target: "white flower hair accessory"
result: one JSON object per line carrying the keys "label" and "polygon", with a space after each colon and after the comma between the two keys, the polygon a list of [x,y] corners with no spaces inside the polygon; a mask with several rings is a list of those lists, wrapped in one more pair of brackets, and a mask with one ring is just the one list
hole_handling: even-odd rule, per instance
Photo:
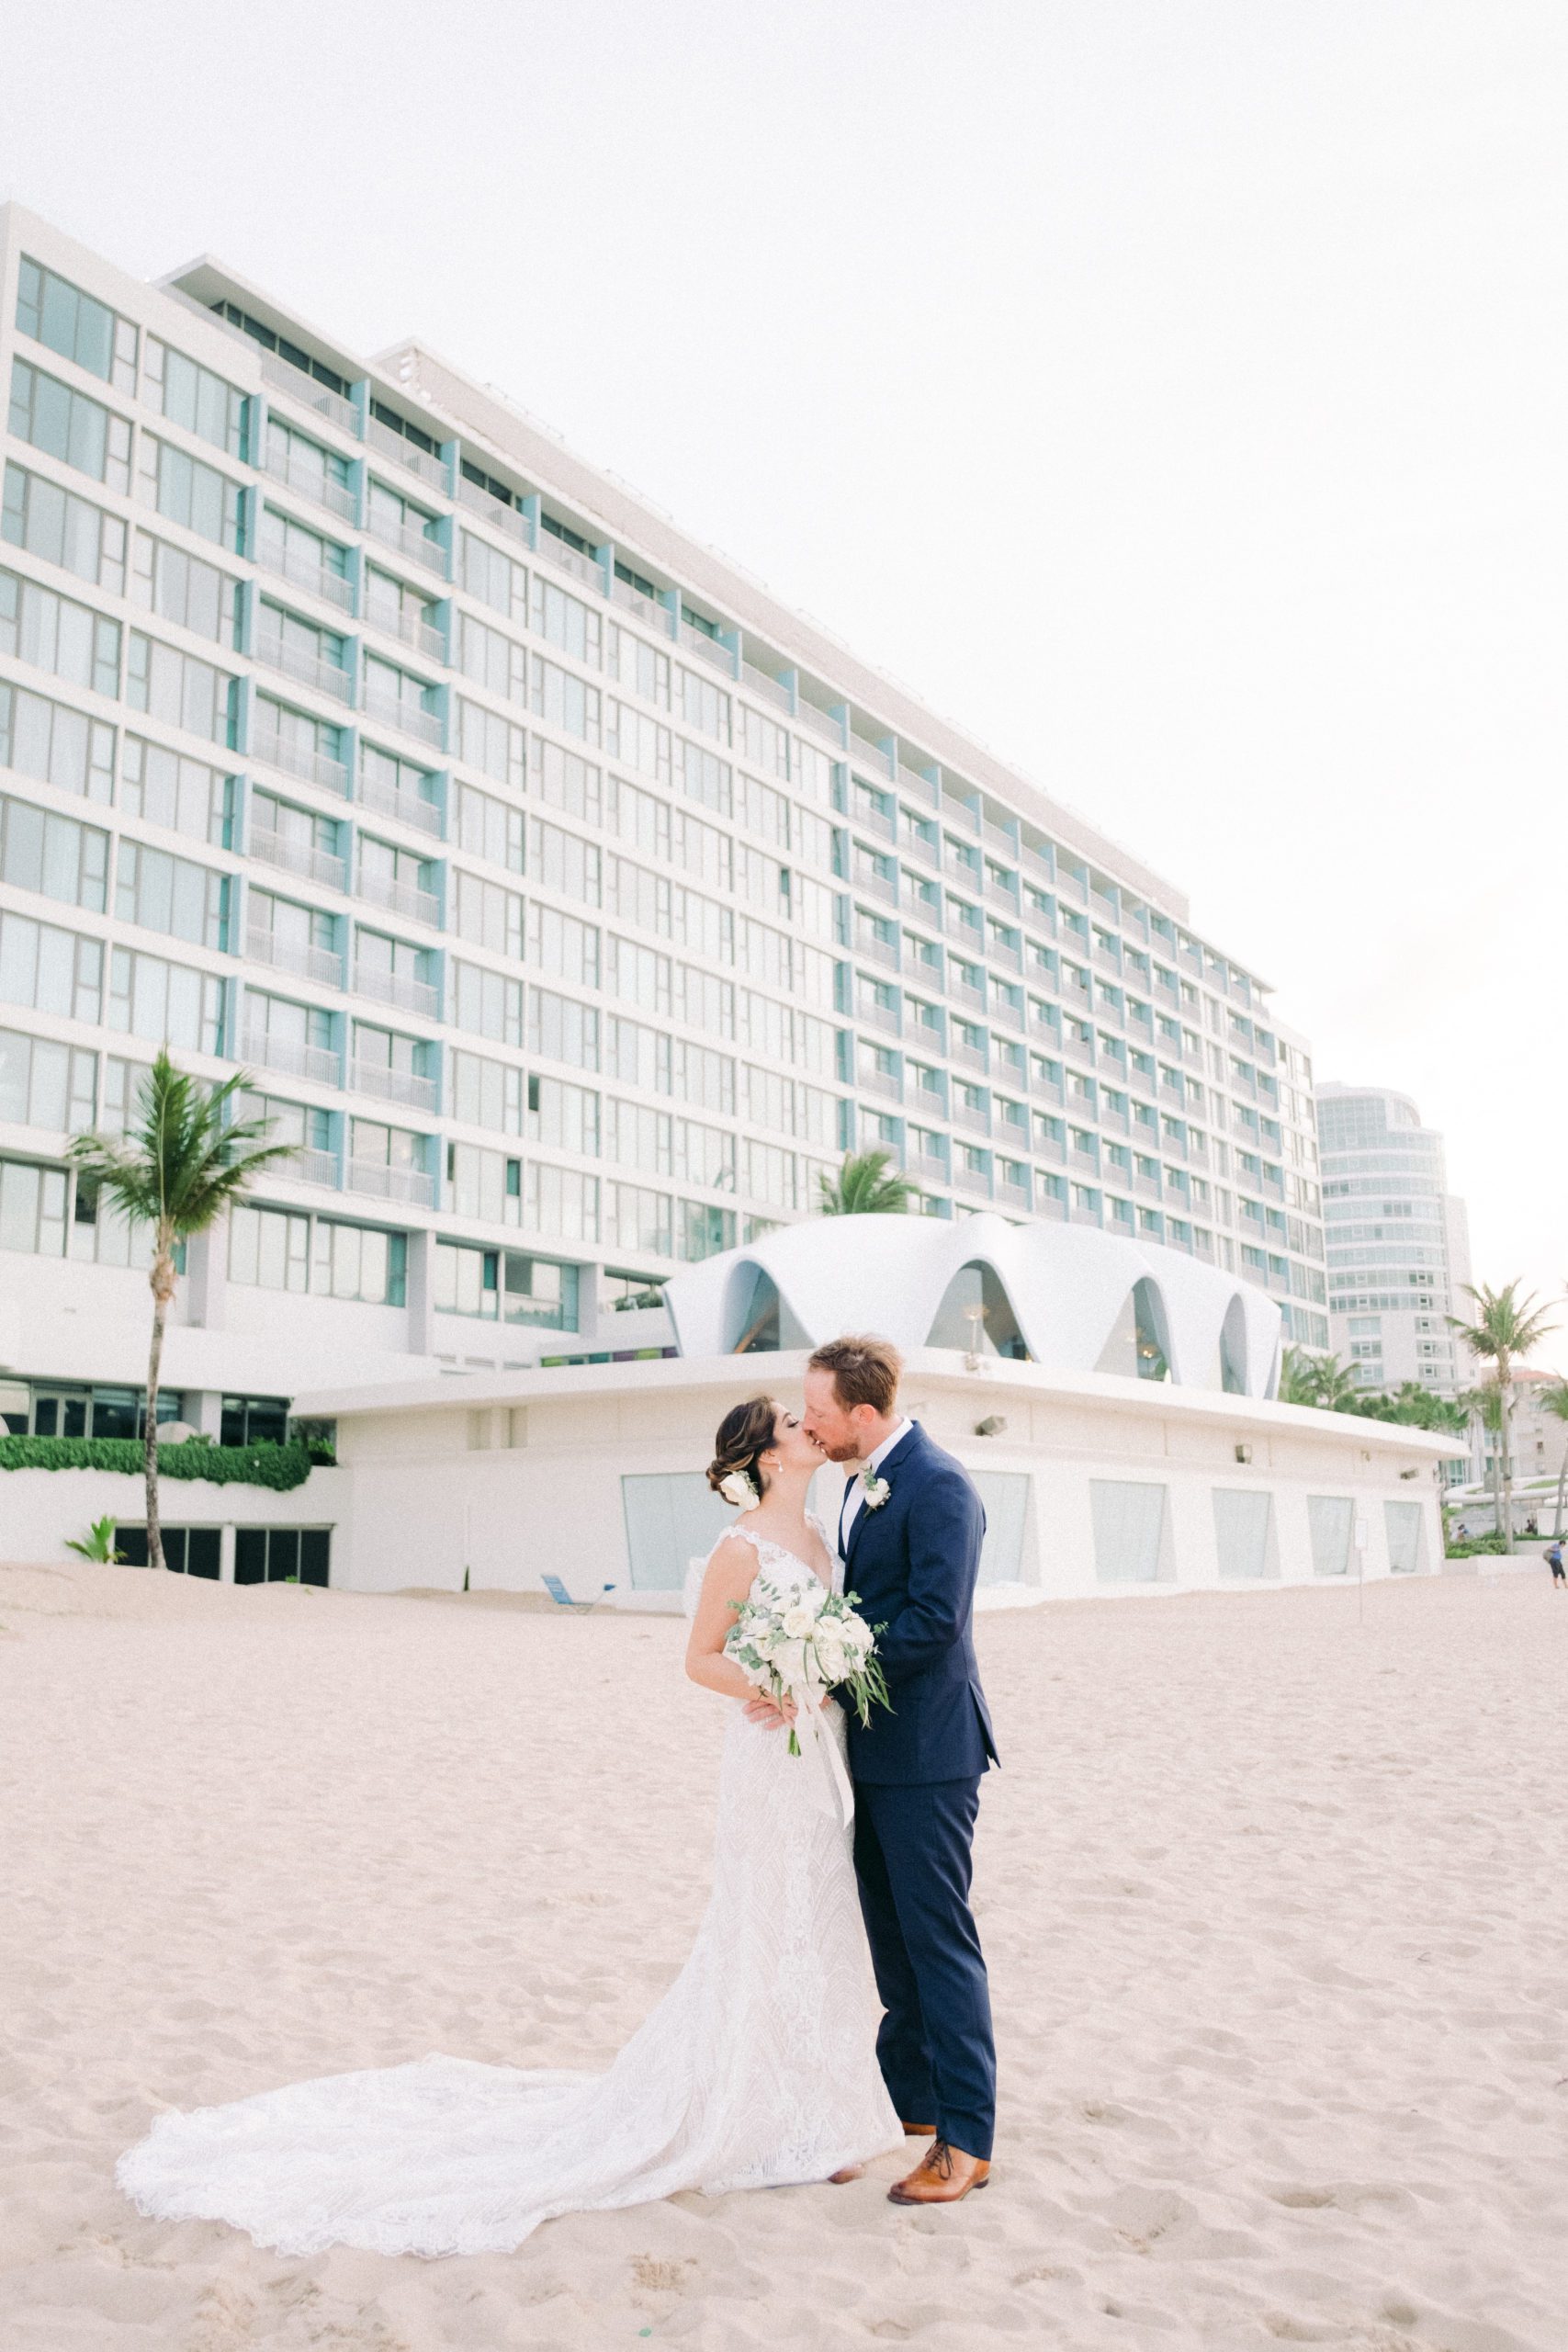
{"label": "white flower hair accessory", "polygon": [[742,1513],[759,1506],[761,1498],[749,1475],[738,1468],[726,1474],[719,1485],[719,1493]]}
{"label": "white flower hair accessory", "polygon": [[863,1488],[864,1507],[869,1510],[875,1510],[882,1507],[887,1500],[890,1493],[890,1486],[886,1479],[868,1469],[863,1476]]}

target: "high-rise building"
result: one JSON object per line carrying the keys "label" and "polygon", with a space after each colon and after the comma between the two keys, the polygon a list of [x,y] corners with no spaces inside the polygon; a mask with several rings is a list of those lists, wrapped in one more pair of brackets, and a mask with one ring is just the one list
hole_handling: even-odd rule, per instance
{"label": "high-rise building", "polygon": [[275,1429],[298,1385],[661,1346],[660,1285],[671,1270],[811,1209],[817,1179],[850,1147],[885,1146],[914,1181],[924,1213],[1070,1219],[1163,1241],[1267,1287],[1306,1345],[1328,1341],[1310,1065],[1247,967],[1194,934],[1179,892],[489,390],[409,343],[369,363],[208,258],[148,287],[13,206],[0,212],[0,373],[7,389],[0,581],[0,1405],[14,1428],[133,1428],[146,1314],[145,1249],[68,1170],[71,1135],[120,1123],[159,1041],[204,1076],[248,1068],[262,1108],[299,1152],[221,1231],[192,1242],[167,1358],[171,1411],[231,1437]]}
{"label": "high-rise building", "polygon": [[1472,1365],[1446,1318],[1465,1313],[1471,1272],[1466,1204],[1448,1192],[1443,1138],[1423,1125],[1411,1099],[1387,1089],[1325,1082],[1316,1095],[1328,1267],[1330,1341],[1334,1353],[1348,1359],[1361,1385],[1381,1390],[1411,1379],[1450,1396],[1469,1383]]}

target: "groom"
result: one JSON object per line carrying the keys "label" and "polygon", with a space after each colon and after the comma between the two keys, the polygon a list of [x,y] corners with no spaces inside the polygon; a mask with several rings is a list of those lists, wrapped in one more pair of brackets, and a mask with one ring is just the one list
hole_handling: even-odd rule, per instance
{"label": "groom", "polygon": [[859,1337],[836,1340],[813,1352],[806,1374],[804,1428],[828,1456],[850,1468],[838,1527],[846,1589],[859,1593],[861,1612],[874,1627],[893,1710],[874,1709],[869,1729],[849,1716],[849,1758],[856,1793],[854,1855],[863,1908],[884,2016],[877,2053],[888,2091],[908,2132],[935,2135],[923,2162],[888,2192],[898,2204],[954,2202],[988,2179],[995,2109],[995,2061],[987,1973],[968,1899],[980,1778],[997,1755],[972,1641],[972,1607],[986,1519],[967,1473],[898,1409],[899,1355],[886,1340]]}

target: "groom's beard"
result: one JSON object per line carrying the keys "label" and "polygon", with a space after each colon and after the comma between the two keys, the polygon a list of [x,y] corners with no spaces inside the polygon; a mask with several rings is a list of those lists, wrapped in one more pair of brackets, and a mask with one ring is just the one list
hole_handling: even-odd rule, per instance
{"label": "groom's beard", "polygon": [[818,1440],[822,1452],[827,1459],[838,1464],[859,1463],[862,1458],[857,1447],[852,1443],[836,1446],[829,1445]]}

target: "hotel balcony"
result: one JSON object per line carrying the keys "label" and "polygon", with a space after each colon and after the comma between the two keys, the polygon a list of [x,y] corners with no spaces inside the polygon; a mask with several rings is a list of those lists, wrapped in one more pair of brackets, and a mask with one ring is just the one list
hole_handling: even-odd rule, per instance
{"label": "hotel balcony", "polygon": [[250,1033],[243,1037],[239,1057],[243,1064],[285,1072],[334,1089],[340,1084],[340,1062],[336,1053],[268,1033]]}
{"label": "hotel balcony", "polygon": [[290,835],[254,823],[249,835],[249,854],[266,863],[301,876],[340,891],[346,888],[346,861]]}
{"label": "hotel balcony", "polygon": [[315,946],[299,946],[288,942],[270,932],[251,928],[246,933],[245,952],[247,959],[339,989],[343,985],[342,957],[333,952]]}

